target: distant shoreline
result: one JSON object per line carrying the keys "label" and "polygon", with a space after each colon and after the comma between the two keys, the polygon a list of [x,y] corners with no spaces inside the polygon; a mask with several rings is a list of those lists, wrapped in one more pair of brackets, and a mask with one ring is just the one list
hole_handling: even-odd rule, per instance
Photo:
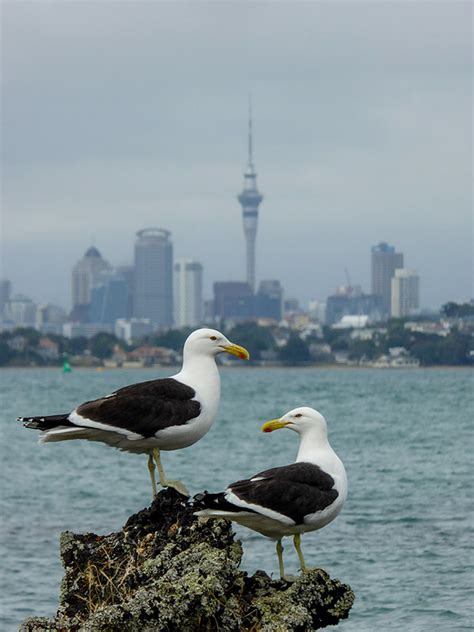
{"label": "distant shoreline", "polygon": [[[382,367],[328,364],[292,365],[262,365],[258,364],[242,365],[237,364],[233,366],[225,364],[218,367],[222,369],[241,370],[256,369],[260,370],[265,369],[276,369],[280,370],[291,369],[299,369],[306,370],[311,369],[330,370],[357,370],[398,371],[436,370],[441,369],[449,370],[470,369],[474,369],[474,365],[437,365],[406,367]],[[94,371],[99,373],[106,372],[147,370],[145,371],[162,370],[171,370],[180,369],[181,365],[160,365],[156,366],[128,367],[86,367],[82,366],[72,367],[72,372],[79,371]],[[0,370],[36,370],[57,371],[62,372],[62,366],[0,366]]]}

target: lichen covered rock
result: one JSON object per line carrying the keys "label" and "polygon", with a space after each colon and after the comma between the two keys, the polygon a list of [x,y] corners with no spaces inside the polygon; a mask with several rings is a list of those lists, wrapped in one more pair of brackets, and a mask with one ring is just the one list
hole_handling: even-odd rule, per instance
{"label": "lichen covered rock", "polygon": [[303,574],[293,583],[272,579],[260,570],[250,577],[239,569],[242,553],[241,544],[235,541],[230,523],[226,521],[197,519],[189,502],[172,489],[166,489],[157,496],[151,507],[131,516],[121,531],[105,536],[64,532],[60,540],[60,552],[66,572],[61,587],[60,604],[56,617],[52,619],[34,617],[25,621],[20,628],[21,632],[71,631],[91,632],[116,630],[135,632],[195,632],[201,630],[281,632],[317,630],[347,617],[355,597],[350,587],[330,578],[324,571],[317,569]]}

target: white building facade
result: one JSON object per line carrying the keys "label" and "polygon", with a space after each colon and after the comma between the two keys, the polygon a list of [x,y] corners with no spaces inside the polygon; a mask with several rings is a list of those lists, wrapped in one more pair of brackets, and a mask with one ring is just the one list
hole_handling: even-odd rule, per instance
{"label": "white building facade", "polygon": [[395,318],[400,318],[419,312],[419,277],[415,271],[403,268],[400,268],[395,270],[391,283],[391,316]]}
{"label": "white building facade", "polygon": [[203,321],[203,269],[202,264],[194,260],[181,258],[177,260],[174,265],[173,277],[174,301],[174,325],[177,327],[194,327],[200,325]]}

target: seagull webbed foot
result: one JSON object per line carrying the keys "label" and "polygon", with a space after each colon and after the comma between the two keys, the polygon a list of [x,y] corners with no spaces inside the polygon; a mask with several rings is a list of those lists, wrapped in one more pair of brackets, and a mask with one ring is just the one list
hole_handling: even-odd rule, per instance
{"label": "seagull webbed foot", "polygon": [[174,489],[179,493],[187,497],[191,496],[188,490],[184,484],[179,480],[166,480],[163,485],[165,487],[170,487]]}
{"label": "seagull webbed foot", "polygon": [[280,579],[288,583],[292,583],[296,582],[299,578],[299,576],[293,575],[282,575]]}

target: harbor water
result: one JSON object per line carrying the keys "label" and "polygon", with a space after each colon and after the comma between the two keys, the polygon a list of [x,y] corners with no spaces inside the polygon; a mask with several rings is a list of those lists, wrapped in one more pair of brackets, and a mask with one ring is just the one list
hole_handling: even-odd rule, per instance
{"label": "harbor water", "polygon": [[[218,491],[231,482],[270,467],[293,462],[299,437],[287,429],[265,435],[259,431],[262,423],[300,405],[316,407],[327,418],[330,442],[346,465],[349,482],[348,500],[342,514],[325,529],[303,536],[303,549],[309,565],[321,567],[353,588],[357,598],[348,620],[339,625],[346,632],[473,630],[474,626],[473,479],[473,400],[474,372],[470,369],[401,369],[397,370],[310,368],[238,368],[222,368],[222,396],[218,419],[207,436],[189,449],[162,454],[167,476],[182,479],[193,494],[203,490]],[[169,375],[169,370],[75,370],[64,375],[60,369],[5,369],[0,372],[2,399],[1,420],[0,630],[16,630],[24,617],[55,614],[62,571],[57,551],[60,531],[107,533],[119,529],[130,515],[150,503],[150,485],[145,456],[121,453],[103,444],[75,441],[37,446],[36,433],[14,421],[18,415],[66,413],[76,404],[110,392],[127,384]],[[260,568],[277,576],[278,566],[273,541],[238,526],[237,533],[244,545],[244,567],[249,573]],[[289,539],[284,550],[287,573],[298,573],[297,556]]]}

